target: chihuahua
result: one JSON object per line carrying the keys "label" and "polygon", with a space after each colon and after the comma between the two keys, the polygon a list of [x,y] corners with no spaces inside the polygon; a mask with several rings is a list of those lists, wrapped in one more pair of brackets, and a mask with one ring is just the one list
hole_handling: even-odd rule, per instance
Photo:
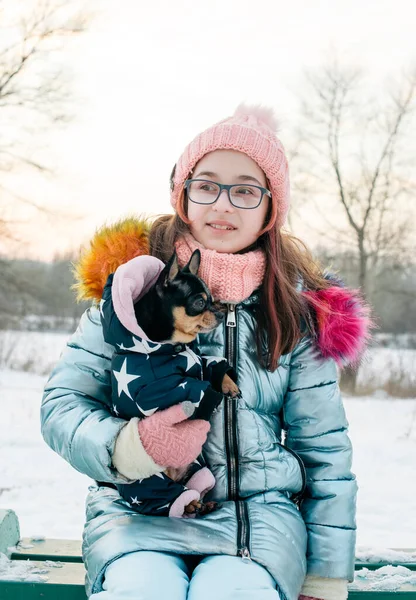
{"label": "chihuahua", "polygon": [[[195,250],[186,266],[180,269],[175,251],[153,286],[135,305],[135,314],[138,324],[152,341],[159,342],[168,342],[188,344],[194,341],[199,333],[208,332],[217,327],[224,318],[224,313],[220,304],[213,301],[210,291],[202,279],[198,277],[198,273],[201,257],[199,250]],[[185,509],[188,514],[195,513],[202,515],[220,508],[216,502],[205,502],[193,500]],[[225,372],[221,384],[221,390],[223,395],[235,398],[241,397],[239,388],[229,375]],[[216,406],[205,406],[203,398],[192,418],[202,418],[208,420]],[[176,481],[182,480],[186,474],[187,469],[179,469],[169,468],[165,472],[170,478]]]}

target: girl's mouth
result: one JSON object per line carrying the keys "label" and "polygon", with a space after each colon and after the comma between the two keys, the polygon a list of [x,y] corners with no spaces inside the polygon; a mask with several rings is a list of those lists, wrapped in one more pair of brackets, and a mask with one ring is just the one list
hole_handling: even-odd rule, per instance
{"label": "girl's mouth", "polygon": [[228,225],[222,225],[214,223],[208,223],[207,225],[211,228],[215,230],[222,231],[232,231],[236,230],[236,228],[232,226]]}

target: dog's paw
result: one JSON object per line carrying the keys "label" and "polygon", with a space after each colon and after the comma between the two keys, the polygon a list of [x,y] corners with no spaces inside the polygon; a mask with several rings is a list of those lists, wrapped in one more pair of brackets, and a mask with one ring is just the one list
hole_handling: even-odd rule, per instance
{"label": "dog's paw", "polygon": [[236,398],[241,398],[241,393],[237,385],[229,376],[230,375],[225,374],[223,378],[222,385],[222,393],[227,396],[229,397]]}
{"label": "dog's paw", "polygon": [[218,510],[222,507],[220,504],[214,501],[203,502],[199,500],[195,500],[185,507],[185,513],[190,515],[194,514],[197,516],[203,516],[209,514]]}
{"label": "dog's paw", "polygon": [[214,501],[208,501],[206,502],[200,502],[201,506],[197,511],[197,516],[203,516],[209,514],[218,510],[222,507],[221,506],[220,504]]}
{"label": "dog's paw", "polygon": [[196,513],[202,504],[202,502],[198,500],[194,500],[186,506],[185,507],[185,513],[190,515]]}

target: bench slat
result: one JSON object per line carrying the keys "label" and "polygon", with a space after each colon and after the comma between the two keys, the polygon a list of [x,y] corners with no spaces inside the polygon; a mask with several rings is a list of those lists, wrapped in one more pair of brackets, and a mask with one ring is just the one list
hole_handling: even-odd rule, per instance
{"label": "bench slat", "polygon": [[[16,549],[11,552],[10,558],[16,560],[24,560],[28,559],[35,560],[57,560],[70,563],[82,563],[81,550],[81,541],[77,540],[53,539],[37,540],[33,540],[29,538],[23,538],[20,542]],[[32,546],[26,548],[23,546]]]}
{"label": "bench slat", "polygon": [[[2,600],[57,600],[87,600],[83,584],[55,583],[37,583],[17,581],[0,581],[0,596]],[[401,586],[403,587],[396,591],[354,590],[350,591],[348,596],[348,600],[416,600],[416,589],[411,586]]]}
{"label": "bench slat", "polygon": [[395,591],[362,590],[353,590],[349,591],[348,596],[348,600],[416,600],[416,588],[412,586],[402,586],[399,590]]}
{"label": "bench slat", "polygon": [[[82,563],[64,563],[61,568],[52,567],[47,565],[42,561],[31,561],[31,565],[36,568],[49,570],[45,575],[49,580],[42,582],[8,581],[0,580],[0,599],[5,600],[57,600],[86,600],[84,585],[85,568]],[[416,587],[406,584],[396,591],[381,591],[368,589],[360,590],[350,590],[348,600],[416,600]],[[12,562],[21,564],[20,560]]]}
{"label": "bench slat", "polygon": [[58,600],[87,600],[84,588],[80,586],[66,586],[52,584],[47,587],[43,584],[19,582],[8,582],[0,581],[0,596],[2,600]]}
{"label": "bench slat", "polygon": [[10,581],[0,580],[0,596],[1,600],[58,600],[86,600],[84,584],[85,570],[83,564],[69,563],[65,563],[59,568],[47,566],[43,561],[31,561],[31,566],[41,569],[47,569],[48,572],[44,575],[49,580],[41,582],[19,581]]}

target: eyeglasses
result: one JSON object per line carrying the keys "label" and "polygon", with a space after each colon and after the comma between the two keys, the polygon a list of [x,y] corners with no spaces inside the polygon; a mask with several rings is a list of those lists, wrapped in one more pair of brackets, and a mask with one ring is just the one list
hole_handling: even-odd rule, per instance
{"label": "eyeglasses", "polygon": [[271,192],[267,189],[260,186],[241,184],[222,184],[207,180],[201,179],[189,179],[185,181],[184,187],[187,191],[188,197],[194,203],[207,205],[214,204],[219,198],[223,190],[227,190],[229,201],[234,207],[242,209],[254,209],[258,207],[263,199],[264,195],[271,197]]}

